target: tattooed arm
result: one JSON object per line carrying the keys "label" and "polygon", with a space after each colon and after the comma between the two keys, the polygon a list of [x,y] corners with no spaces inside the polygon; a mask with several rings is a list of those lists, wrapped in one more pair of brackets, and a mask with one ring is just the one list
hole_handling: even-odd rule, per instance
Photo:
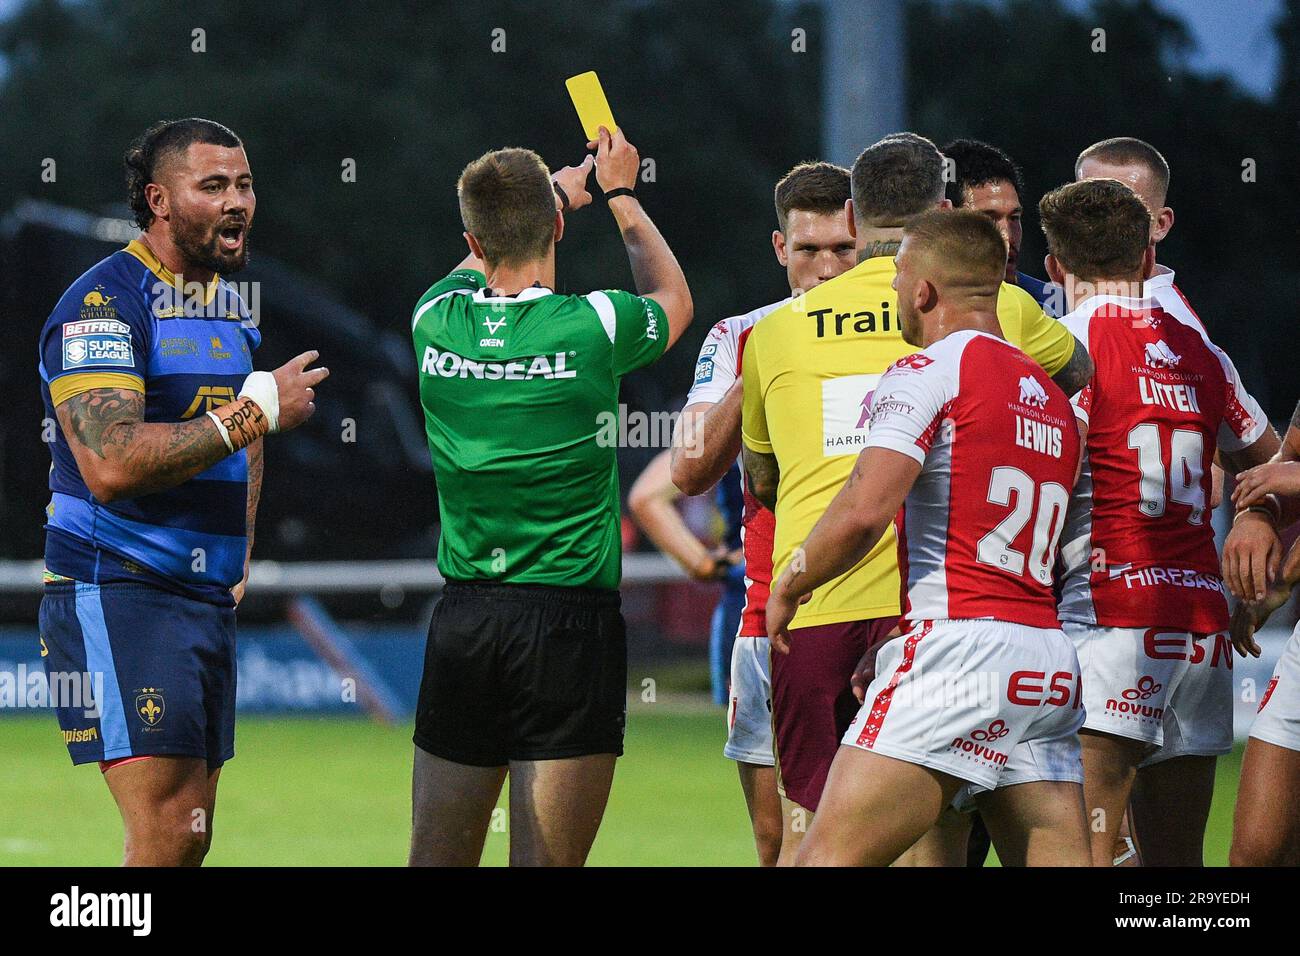
{"label": "tattooed arm", "polygon": [[261,438],[248,446],[248,469],[247,524],[248,551],[250,555],[253,547],[256,515],[260,501],[264,464],[263,450],[264,442]]}
{"label": "tattooed arm", "polygon": [[1051,379],[1067,396],[1072,396],[1083,388],[1094,375],[1094,364],[1086,347],[1075,336],[1074,341],[1074,349],[1069,360]]}
{"label": "tattooed arm", "polygon": [[243,599],[249,576],[251,555],[254,544],[256,515],[260,499],[263,474],[264,439],[259,439],[248,446],[248,467],[246,524],[247,546],[242,580],[231,590],[238,605]]}
{"label": "tattooed arm", "polygon": [[[175,487],[238,450],[259,441],[268,431],[289,431],[314,414],[314,388],[329,375],[328,368],[306,368],[320,356],[314,349],[299,355],[271,373],[259,372],[249,376],[239,399],[189,421],[174,423],[145,423],[145,395],[129,389],[99,388],[73,395],[55,408],[60,427],[72,450],[81,475],[92,494],[101,502],[144,495]],[[260,497],[261,456],[259,448],[256,466]],[[250,532],[257,500],[250,498]],[[267,410],[245,394],[259,396]],[[256,376],[270,376],[253,386]],[[254,465],[250,457],[250,482]]]}
{"label": "tattooed arm", "polygon": [[59,424],[76,460],[81,476],[94,496],[103,503],[173,488],[231,454],[214,422],[206,414],[182,423],[144,423],[145,396],[129,389],[101,388],[88,390],[66,400],[55,409]]}
{"label": "tattooed arm", "polygon": [[743,446],[742,459],[750,491],[758,501],[770,510],[775,511],[777,494],[780,479],[779,464],[775,455],[755,451],[747,446]]}

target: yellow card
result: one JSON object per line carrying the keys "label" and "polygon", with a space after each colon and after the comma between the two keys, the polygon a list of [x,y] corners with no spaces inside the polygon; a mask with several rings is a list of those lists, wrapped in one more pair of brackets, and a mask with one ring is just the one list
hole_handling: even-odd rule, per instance
{"label": "yellow card", "polygon": [[597,140],[599,127],[604,125],[612,134],[616,128],[612,113],[597,74],[593,70],[567,79],[566,85],[589,142]]}

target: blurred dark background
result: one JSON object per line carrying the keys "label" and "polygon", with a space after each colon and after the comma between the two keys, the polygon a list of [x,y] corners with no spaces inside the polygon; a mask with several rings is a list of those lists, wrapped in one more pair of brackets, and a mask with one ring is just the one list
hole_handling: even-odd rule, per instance
{"label": "blurred dark background", "polygon": [[[416,395],[408,316],[414,301],[464,255],[453,182],[464,164],[489,148],[526,144],[555,167],[579,160],[585,144],[562,80],[586,69],[598,70],[619,124],[654,166],[654,179],[638,191],[686,270],[696,300],[696,324],[662,362],[627,379],[622,401],[645,412],[680,407],[699,342],[714,321],[784,296],[784,275],[771,254],[772,185],[792,164],[825,154],[828,102],[840,81],[828,65],[848,63],[856,77],[904,77],[898,116],[938,143],[968,135],[1002,146],[1023,166],[1027,187],[1023,270],[1041,275],[1043,245],[1034,208],[1042,192],[1069,179],[1078,149],[1105,136],[1136,135],[1157,145],[1171,162],[1176,224],[1159,255],[1275,421],[1286,421],[1300,389],[1293,335],[1300,270],[1294,200],[1300,180],[1300,0],[1269,4],[1272,23],[1241,22],[1277,35],[1278,75],[1263,93],[1191,65],[1193,33],[1169,5],[1140,0],[963,2],[916,0],[902,4],[901,38],[868,56],[828,57],[843,3],[661,0],[363,4],[333,0],[176,4],[154,0],[0,3],[0,193],[0,306],[6,335],[0,353],[0,558],[39,558],[48,454],[42,443],[35,339],[49,310],[72,278],[125,242],[122,150],[156,119],[201,114],[231,126],[246,141],[260,202],[252,235],[253,265],[234,279],[261,282],[263,368],[315,346],[333,370],[312,423],[269,447],[258,555],[285,560],[432,556],[438,518]],[[571,217],[560,251],[560,292],[632,285],[618,232],[600,201]],[[623,449],[624,488],[656,449]],[[1105,30],[1106,52],[1093,52],[1096,29]],[[355,422],[355,442],[342,441],[347,419]],[[355,183],[341,175],[348,159],[355,161]]]}

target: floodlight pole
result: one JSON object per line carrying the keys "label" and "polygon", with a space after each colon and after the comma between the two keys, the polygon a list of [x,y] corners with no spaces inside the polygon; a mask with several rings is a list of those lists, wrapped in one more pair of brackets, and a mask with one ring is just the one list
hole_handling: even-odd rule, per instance
{"label": "floodlight pole", "polygon": [[822,81],[823,101],[823,155],[826,160],[850,166],[862,149],[889,133],[906,129],[906,38],[903,0],[823,0],[825,45],[828,53],[824,61]]}

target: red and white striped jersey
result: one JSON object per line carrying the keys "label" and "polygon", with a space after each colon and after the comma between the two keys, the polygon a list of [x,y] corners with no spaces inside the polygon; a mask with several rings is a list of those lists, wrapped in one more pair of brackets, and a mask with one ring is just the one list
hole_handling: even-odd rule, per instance
{"label": "red and white striped jersey", "polygon": [[[746,637],[766,637],[765,608],[771,585],[775,526],[775,516],[750,493],[742,467],[743,505],[741,536],[745,565],[746,593],[739,634]],[[744,345],[750,330],[758,320],[790,300],[786,299],[759,308],[744,315],[729,318],[716,323],[706,337],[697,360],[694,382],[686,400],[687,406],[697,403],[718,404],[740,376]]]}
{"label": "red and white striped jersey", "polygon": [[953,333],[922,351],[897,361],[884,375],[871,398],[871,420],[865,447],[883,447],[908,455],[923,466],[896,519],[905,620],[990,618],[1035,627],[1058,628],[1052,585],[1056,549],[1079,459],[1079,437],[1068,399],[1035,362],[1006,341],[985,333],[967,330]]}
{"label": "red and white striped jersey", "polygon": [[[1161,627],[1198,633],[1211,633],[1227,628],[1228,615],[1210,517],[1211,465],[1215,448],[1235,452],[1255,442],[1267,428],[1266,416],[1244,387],[1229,357],[1212,343],[1191,309],[1165,310],[1154,297],[1132,298],[1106,295],[1089,298],[1061,320],[1091,352],[1096,369],[1093,380],[1073,399],[1077,416],[1089,426],[1082,471],[1072,499],[1061,550],[1063,586],[1059,615],[1065,620],[1107,627]],[[1171,282],[1163,295],[1178,295]]]}

